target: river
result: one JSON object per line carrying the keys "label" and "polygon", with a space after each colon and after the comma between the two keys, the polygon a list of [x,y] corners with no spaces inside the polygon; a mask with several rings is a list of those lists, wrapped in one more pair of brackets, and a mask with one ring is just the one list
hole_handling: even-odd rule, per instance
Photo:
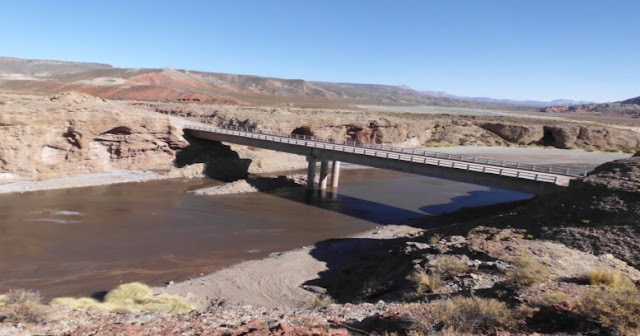
{"label": "river", "polygon": [[38,290],[48,298],[66,295],[88,295],[113,288],[121,283],[140,281],[153,285],[161,285],[169,281],[178,281],[214,271],[240,261],[264,257],[274,252],[292,249],[327,239],[350,235],[384,225],[456,210],[460,208],[526,199],[531,195],[431,178],[373,169],[343,170],[340,188],[336,198],[305,195],[304,189],[217,196],[196,196],[186,191],[223,183],[218,181],[203,179],[184,180],[180,179],[14,194],[0,195],[0,293],[16,287]]}

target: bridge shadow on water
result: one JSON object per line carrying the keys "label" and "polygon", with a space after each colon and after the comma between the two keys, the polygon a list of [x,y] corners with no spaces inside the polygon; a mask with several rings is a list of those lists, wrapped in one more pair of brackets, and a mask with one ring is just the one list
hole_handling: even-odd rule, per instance
{"label": "bridge shadow on water", "polygon": [[469,192],[467,194],[451,198],[449,203],[445,203],[425,206],[419,209],[430,215],[435,216],[458,211],[464,208],[470,208],[509,202],[531,199],[533,195],[522,193],[496,188],[491,188],[488,190],[477,190]]}
{"label": "bridge shadow on water", "polygon": [[330,191],[323,192],[317,191],[310,192],[297,188],[285,189],[270,194],[295,202],[302,203],[380,225],[401,224],[424,228],[428,218],[454,212],[462,209],[528,199],[532,197],[531,195],[494,188],[486,190],[474,190],[462,195],[450,198],[449,202],[437,204],[431,204],[420,207],[416,210],[412,210],[361,198]]}

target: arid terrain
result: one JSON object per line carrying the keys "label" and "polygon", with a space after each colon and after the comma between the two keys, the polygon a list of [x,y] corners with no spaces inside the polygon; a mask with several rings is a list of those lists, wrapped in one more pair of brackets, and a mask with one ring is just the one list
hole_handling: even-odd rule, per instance
{"label": "arid terrain", "polygon": [[[154,171],[168,177],[205,175],[220,178],[242,177],[247,174],[302,168],[305,158],[238,146],[224,146],[186,137],[182,134],[181,125],[190,122],[219,126],[238,126],[338,140],[353,140],[363,143],[383,143],[404,146],[528,146],[632,153],[640,148],[640,133],[630,126],[610,125],[604,120],[598,123],[513,116],[500,116],[428,114],[378,112],[359,109],[335,109],[235,106],[213,104],[146,102],[106,100],[72,90],[49,96],[0,94],[0,124],[4,146],[0,151],[0,179],[6,183],[66,177],[82,174],[141,170]],[[634,125],[631,119],[627,125]]]}
{"label": "arid terrain", "polygon": [[[50,300],[22,288],[0,295],[0,335],[488,335],[639,335],[640,327],[640,156],[640,130],[640,123],[633,113],[591,113],[587,119],[563,117],[560,109],[536,112],[534,107],[429,95],[408,88],[376,85],[309,82],[170,69],[120,69],[102,64],[0,59],[0,192],[6,193],[169,178],[208,177],[236,182],[200,192],[209,195],[274,189],[283,186],[295,188],[305,181],[299,176],[242,180],[251,174],[289,171],[307,166],[304,157],[192,138],[183,132],[183,125],[237,126],[367,144],[390,144],[407,147],[487,146],[514,149],[522,147],[553,150],[620,153],[626,158],[603,164],[558,193],[519,202],[467,209],[439,216],[379,227],[375,230],[245,262],[191,280],[124,294],[114,291],[96,298]],[[619,104],[637,105],[637,99]]]}

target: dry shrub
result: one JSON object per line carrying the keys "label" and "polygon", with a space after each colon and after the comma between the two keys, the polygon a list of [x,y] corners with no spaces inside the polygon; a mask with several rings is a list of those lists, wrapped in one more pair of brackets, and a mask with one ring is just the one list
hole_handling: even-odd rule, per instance
{"label": "dry shrub", "polygon": [[445,273],[453,276],[461,274],[468,270],[469,266],[458,257],[451,255],[440,255],[435,257],[433,261],[429,264],[432,266],[439,272]]}
{"label": "dry shrub", "polygon": [[437,301],[432,304],[410,305],[405,306],[407,311],[406,316],[412,332],[418,335],[462,335],[491,334],[498,330],[512,329],[516,328],[521,320],[532,316],[538,310],[524,305],[513,309],[503,302],[493,299],[474,297],[458,297]]}
{"label": "dry shrub", "polygon": [[552,292],[537,298],[530,299],[530,303],[536,306],[544,307],[548,307],[556,305],[571,300],[571,296],[565,293],[561,292]]}
{"label": "dry shrub", "polygon": [[525,255],[520,255],[513,260],[514,269],[508,272],[506,275],[509,282],[519,287],[527,286],[546,281],[550,276],[549,267]]}
{"label": "dry shrub", "polygon": [[608,287],[614,289],[635,289],[636,287],[632,280],[628,276],[621,272],[616,270],[610,269],[594,269],[589,272],[585,277],[589,284],[593,286],[597,286]]}
{"label": "dry shrub", "polygon": [[62,305],[77,309],[88,310],[94,310],[119,313],[137,313],[145,311],[152,311],[183,314],[196,309],[177,296],[165,294],[154,295],[151,289],[147,286],[141,283],[133,282],[135,283],[123,284],[108,292],[103,303],[90,298],[74,298],[66,297],[53,299],[50,304]]}
{"label": "dry shrub", "polygon": [[316,296],[311,299],[307,302],[307,307],[312,309],[315,308],[324,308],[328,306],[333,303],[334,303],[330,296],[323,295],[319,295],[321,296]]}
{"label": "dry shrub", "polygon": [[442,280],[439,274],[428,274],[426,271],[422,270],[413,273],[409,278],[416,286],[416,293],[419,298],[423,298],[425,296],[430,293],[434,293],[442,284]]}
{"label": "dry shrub", "polygon": [[626,335],[640,335],[640,293],[635,289],[614,289],[613,288],[593,288],[578,301],[578,311],[592,320],[604,327],[616,330],[619,334]]}
{"label": "dry shrub", "polygon": [[459,332],[489,332],[498,329],[507,329],[515,327],[517,322],[517,318],[516,313],[509,308],[505,303],[494,299],[489,299],[474,297],[457,297],[436,303],[433,307],[433,316],[444,324],[444,329],[447,329]]}
{"label": "dry shrub", "polygon": [[0,296],[0,322],[5,321],[17,323],[42,323],[48,321],[51,311],[47,306],[41,304],[41,298],[39,293],[27,290],[13,290],[5,294]]}

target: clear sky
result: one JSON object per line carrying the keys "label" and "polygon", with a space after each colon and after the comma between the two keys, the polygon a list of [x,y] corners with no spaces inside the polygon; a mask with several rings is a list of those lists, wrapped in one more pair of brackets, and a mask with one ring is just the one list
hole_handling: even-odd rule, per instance
{"label": "clear sky", "polygon": [[634,0],[394,0],[330,0],[194,1],[132,0],[122,1],[64,0],[60,1],[0,0],[0,55],[27,58],[101,62],[120,67],[164,67],[323,81],[407,85],[415,89],[441,91],[464,96],[484,96],[498,98],[550,100],[558,98],[601,101],[612,101],[640,96],[640,0]]}

